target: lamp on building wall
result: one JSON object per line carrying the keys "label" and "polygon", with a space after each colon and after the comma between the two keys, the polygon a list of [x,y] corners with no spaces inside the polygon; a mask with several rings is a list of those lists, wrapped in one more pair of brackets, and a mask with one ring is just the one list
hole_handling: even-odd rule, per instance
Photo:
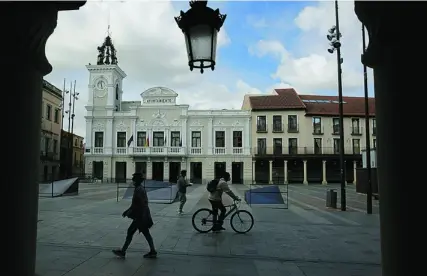
{"label": "lamp on building wall", "polygon": [[335,52],[337,53],[337,67],[338,83],[339,117],[339,131],[340,143],[339,147],[340,165],[340,173],[341,195],[341,210],[344,211],[346,210],[346,188],[345,163],[344,154],[345,156],[344,148],[344,131],[343,108],[342,83],[342,72],[341,65],[343,62],[341,55],[341,41],[340,43],[341,34],[339,28],[339,19],[338,2],[339,1],[335,0],[335,13],[336,25],[329,29],[328,33],[326,37],[330,43],[331,48],[328,49],[328,52],[332,54]]}
{"label": "lamp on building wall", "polygon": [[207,1],[190,1],[190,9],[186,12],[181,11],[179,16],[174,19],[184,34],[189,62],[189,66],[191,71],[195,68],[200,68],[200,72],[203,74],[205,68],[210,68],[214,70],[216,63],[216,58],[217,36],[226,18],[226,15],[220,13],[219,9],[214,10],[211,8],[207,7]]}

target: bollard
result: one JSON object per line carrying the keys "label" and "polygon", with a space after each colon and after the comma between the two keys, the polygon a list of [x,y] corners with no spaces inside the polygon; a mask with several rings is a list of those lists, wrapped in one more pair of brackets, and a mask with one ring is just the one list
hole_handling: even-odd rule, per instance
{"label": "bollard", "polygon": [[337,209],[337,194],[336,189],[329,189],[328,191],[327,189],[326,202],[326,207],[331,208]]}

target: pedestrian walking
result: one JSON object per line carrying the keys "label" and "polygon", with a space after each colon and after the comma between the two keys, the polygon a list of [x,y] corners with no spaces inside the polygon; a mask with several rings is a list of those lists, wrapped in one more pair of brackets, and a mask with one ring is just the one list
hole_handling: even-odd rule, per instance
{"label": "pedestrian walking", "polygon": [[183,208],[187,200],[186,195],[187,191],[187,187],[191,186],[190,182],[189,184],[186,178],[187,172],[186,170],[182,170],[179,177],[177,182],[178,190],[178,195],[180,203],[179,205],[178,214],[183,214]]}
{"label": "pedestrian walking", "polygon": [[145,180],[142,174],[138,172],[134,174],[132,179],[134,187],[135,187],[132,199],[132,203],[130,207],[123,212],[122,216],[132,219],[132,221],[127,231],[125,242],[122,248],[113,250],[112,251],[116,256],[120,257],[125,258],[127,250],[133,238],[134,234],[138,231],[143,234],[148,243],[150,251],[142,257],[147,258],[157,258],[157,252],[154,245],[154,242],[149,229],[154,225],[148,204],[148,199],[146,191],[142,185],[141,185]]}

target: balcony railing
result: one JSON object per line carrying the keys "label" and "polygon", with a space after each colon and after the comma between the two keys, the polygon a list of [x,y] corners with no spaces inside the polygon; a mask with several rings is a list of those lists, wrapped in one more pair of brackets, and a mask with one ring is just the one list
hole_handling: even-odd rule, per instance
{"label": "balcony railing", "polygon": [[135,155],[181,155],[179,156],[184,155],[186,154],[185,149],[184,147],[133,147],[131,152]]}
{"label": "balcony railing", "polygon": [[190,154],[193,155],[201,155],[203,152],[202,147],[191,147],[190,150]]}
{"label": "balcony railing", "polygon": [[183,147],[168,147],[168,154],[171,155],[181,155],[185,154],[184,149]]}
{"label": "balcony railing", "polygon": [[218,155],[222,155],[226,154],[226,148],[224,147],[215,147],[213,151],[213,154]]}
{"label": "balcony railing", "polygon": [[284,124],[280,122],[275,122],[277,123],[273,123],[272,126],[272,132],[275,133],[280,133],[284,132]]}
{"label": "balcony railing", "polygon": [[187,152],[186,147],[113,147],[115,148],[107,147],[102,148],[86,148],[86,155],[90,154],[123,155],[128,155],[157,156],[170,156],[197,155],[207,154],[210,155],[251,155],[251,148],[239,147],[212,147],[208,148],[200,147],[190,147]]}
{"label": "balcony railing", "polygon": [[[331,147],[291,147],[287,146],[279,147],[271,147],[263,148],[265,147],[253,148],[253,152],[255,156],[274,156],[295,155],[339,155],[339,148]],[[355,155],[361,154],[361,149],[356,147],[357,148],[349,147],[345,147],[345,154],[350,155],[357,154]]]}
{"label": "balcony railing", "polygon": [[104,152],[104,148],[102,147],[96,147],[92,149],[92,153],[95,154],[103,154]]}
{"label": "balcony railing", "polygon": [[264,133],[268,132],[268,129],[266,124],[258,124],[256,127],[257,133]]}
{"label": "balcony railing", "polygon": [[118,147],[117,149],[116,147],[115,154],[122,155],[127,155],[128,153],[128,148],[126,147]]}
{"label": "balcony railing", "polygon": [[240,155],[244,154],[244,149],[241,147],[233,147],[232,150],[232,154],[235,155]]}
{"label": "balcony railing", "polygon": [[299,124],[297,123],[293,123],[289,124],[289,122],[287,126],[288,133],[298,133],[299,131]]}

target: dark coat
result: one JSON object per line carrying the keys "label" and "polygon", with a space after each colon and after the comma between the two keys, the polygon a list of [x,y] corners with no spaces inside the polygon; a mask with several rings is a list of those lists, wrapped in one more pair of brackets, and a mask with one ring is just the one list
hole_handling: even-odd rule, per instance
{"label": "dark coat", "polygon": [[137,186],[134,190],[131,207],[124,212],[124,216],[125,216],[137,222],[139,231],[142,232],[144,229],[151,228],[154,224],[148,204],[148,199],[147,194],[145,190],[142,186]]}

